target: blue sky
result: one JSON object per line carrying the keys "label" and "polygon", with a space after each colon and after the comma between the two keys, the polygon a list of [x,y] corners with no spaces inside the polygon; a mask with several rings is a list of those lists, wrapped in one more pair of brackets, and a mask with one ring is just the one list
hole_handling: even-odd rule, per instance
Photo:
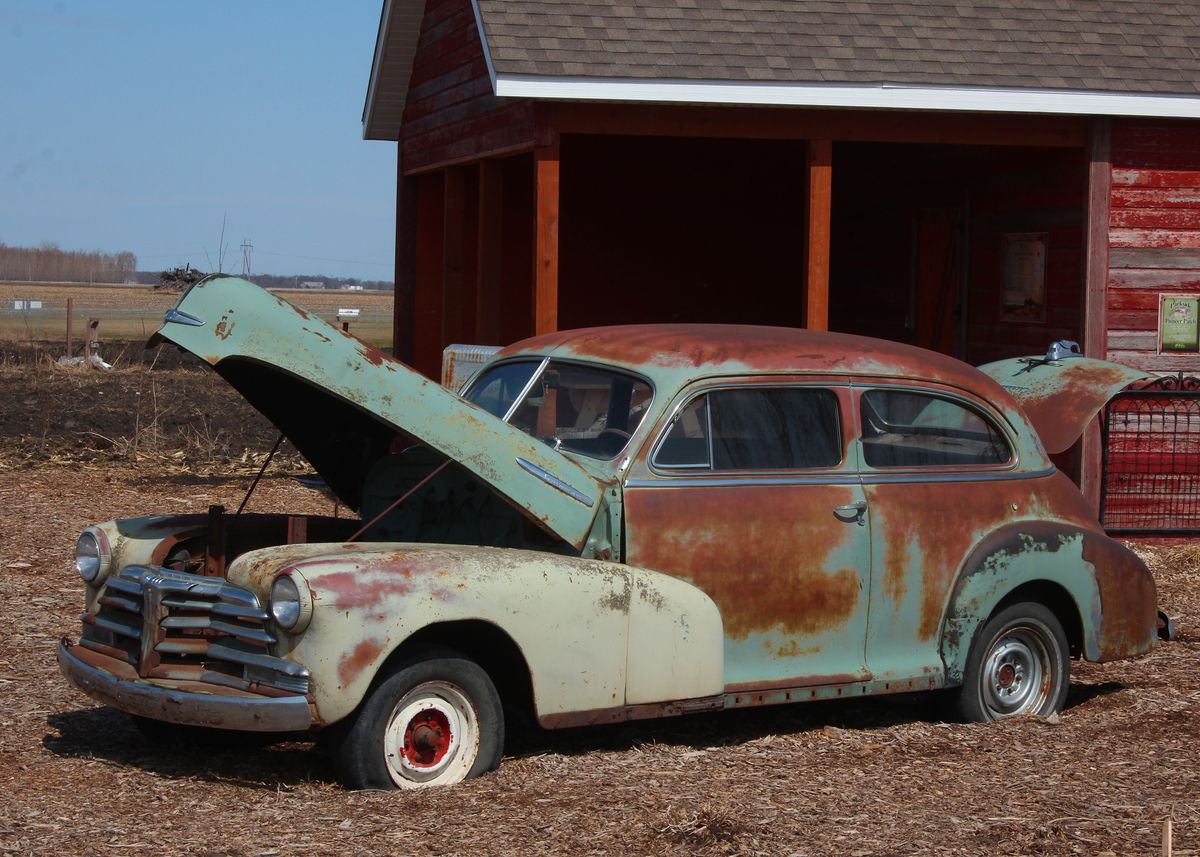
{"label": "blue sky", "polygon": [[396,143],[361,140],[361,117],[382,0],[239,0],[41,0],[0,0],[0,243],[29,246],[51,241],[66,249],[135,252],[143,271],[189,262],[207,271],[216,267],[222,216],[226,216],[226,270],[241,271],[241,240],[253,240],[253,271],[279,274],[302,273],[390,280],[393,276]]}

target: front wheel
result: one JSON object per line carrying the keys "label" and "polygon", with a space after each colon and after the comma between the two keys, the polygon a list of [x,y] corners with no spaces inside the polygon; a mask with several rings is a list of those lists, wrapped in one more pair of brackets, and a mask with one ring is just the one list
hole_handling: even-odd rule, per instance
{"label": "front wheel", "polygon": [[446,657],[429,657],[401,668],[376,687],[358,713],[338,750],[338,764],[343,782],[350,788],[411,789],[453,784],[497,768],[504,746],[504,722],[499,696],[488,674],[474,662],[446,651]]}
{"label": "front wheel", "polygon": [[993,616],[981,630],[970,652],[958,701],[958,712],[968,721],[986,722],[1024,714],[1048,715],[1062,709],[1069,686],[1069,648],[1062,626],[1052,612],[1041,604],[1027,602],[1010,605]]}

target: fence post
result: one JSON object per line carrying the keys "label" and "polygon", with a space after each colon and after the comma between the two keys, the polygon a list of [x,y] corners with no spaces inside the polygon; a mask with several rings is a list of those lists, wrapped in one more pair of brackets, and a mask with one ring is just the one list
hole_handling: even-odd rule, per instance
{"label": "fence post", "polygon": [[73,297],[68,297],[67,301],[66,334],[66,356],[69,360],[73,355],[73,317],[74,301]]}

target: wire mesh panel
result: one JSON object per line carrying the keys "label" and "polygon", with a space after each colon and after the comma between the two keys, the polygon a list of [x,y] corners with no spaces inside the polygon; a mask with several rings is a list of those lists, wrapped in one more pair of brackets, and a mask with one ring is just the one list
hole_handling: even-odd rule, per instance
{"label": "wire mesh panel", "polygon": [[1104,457],[1100,520],[1108,531],[1118,533],[1200,534],[1200,380],[1180,377],[1158,380],[1153,387],[1119,393],[1108,405],[1103,425]]}

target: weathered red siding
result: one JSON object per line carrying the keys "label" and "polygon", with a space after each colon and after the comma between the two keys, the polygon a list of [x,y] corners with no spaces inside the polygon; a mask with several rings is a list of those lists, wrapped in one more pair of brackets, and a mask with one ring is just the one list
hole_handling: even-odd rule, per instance
{"label": "weathered red siding", "polygon": [[1125,121],[1114,123],[1112,138],[1112,182],[1109,244],[1110,248],[1107,298],[1108,358],[1147,370],[1196,372],[1200,367],[1198,355],[1157,355],[1158,294],[1200,292],[1200,124],[1154,121]]}
{"label": "weathered red siding", "polygon": [[501,99],[494,96],[470,0],[428,0],[421,28],[401,129],[402,162],[406,173],[424,171],[434,167],[532,147],[534,138],[533,106],[528,100]]}

